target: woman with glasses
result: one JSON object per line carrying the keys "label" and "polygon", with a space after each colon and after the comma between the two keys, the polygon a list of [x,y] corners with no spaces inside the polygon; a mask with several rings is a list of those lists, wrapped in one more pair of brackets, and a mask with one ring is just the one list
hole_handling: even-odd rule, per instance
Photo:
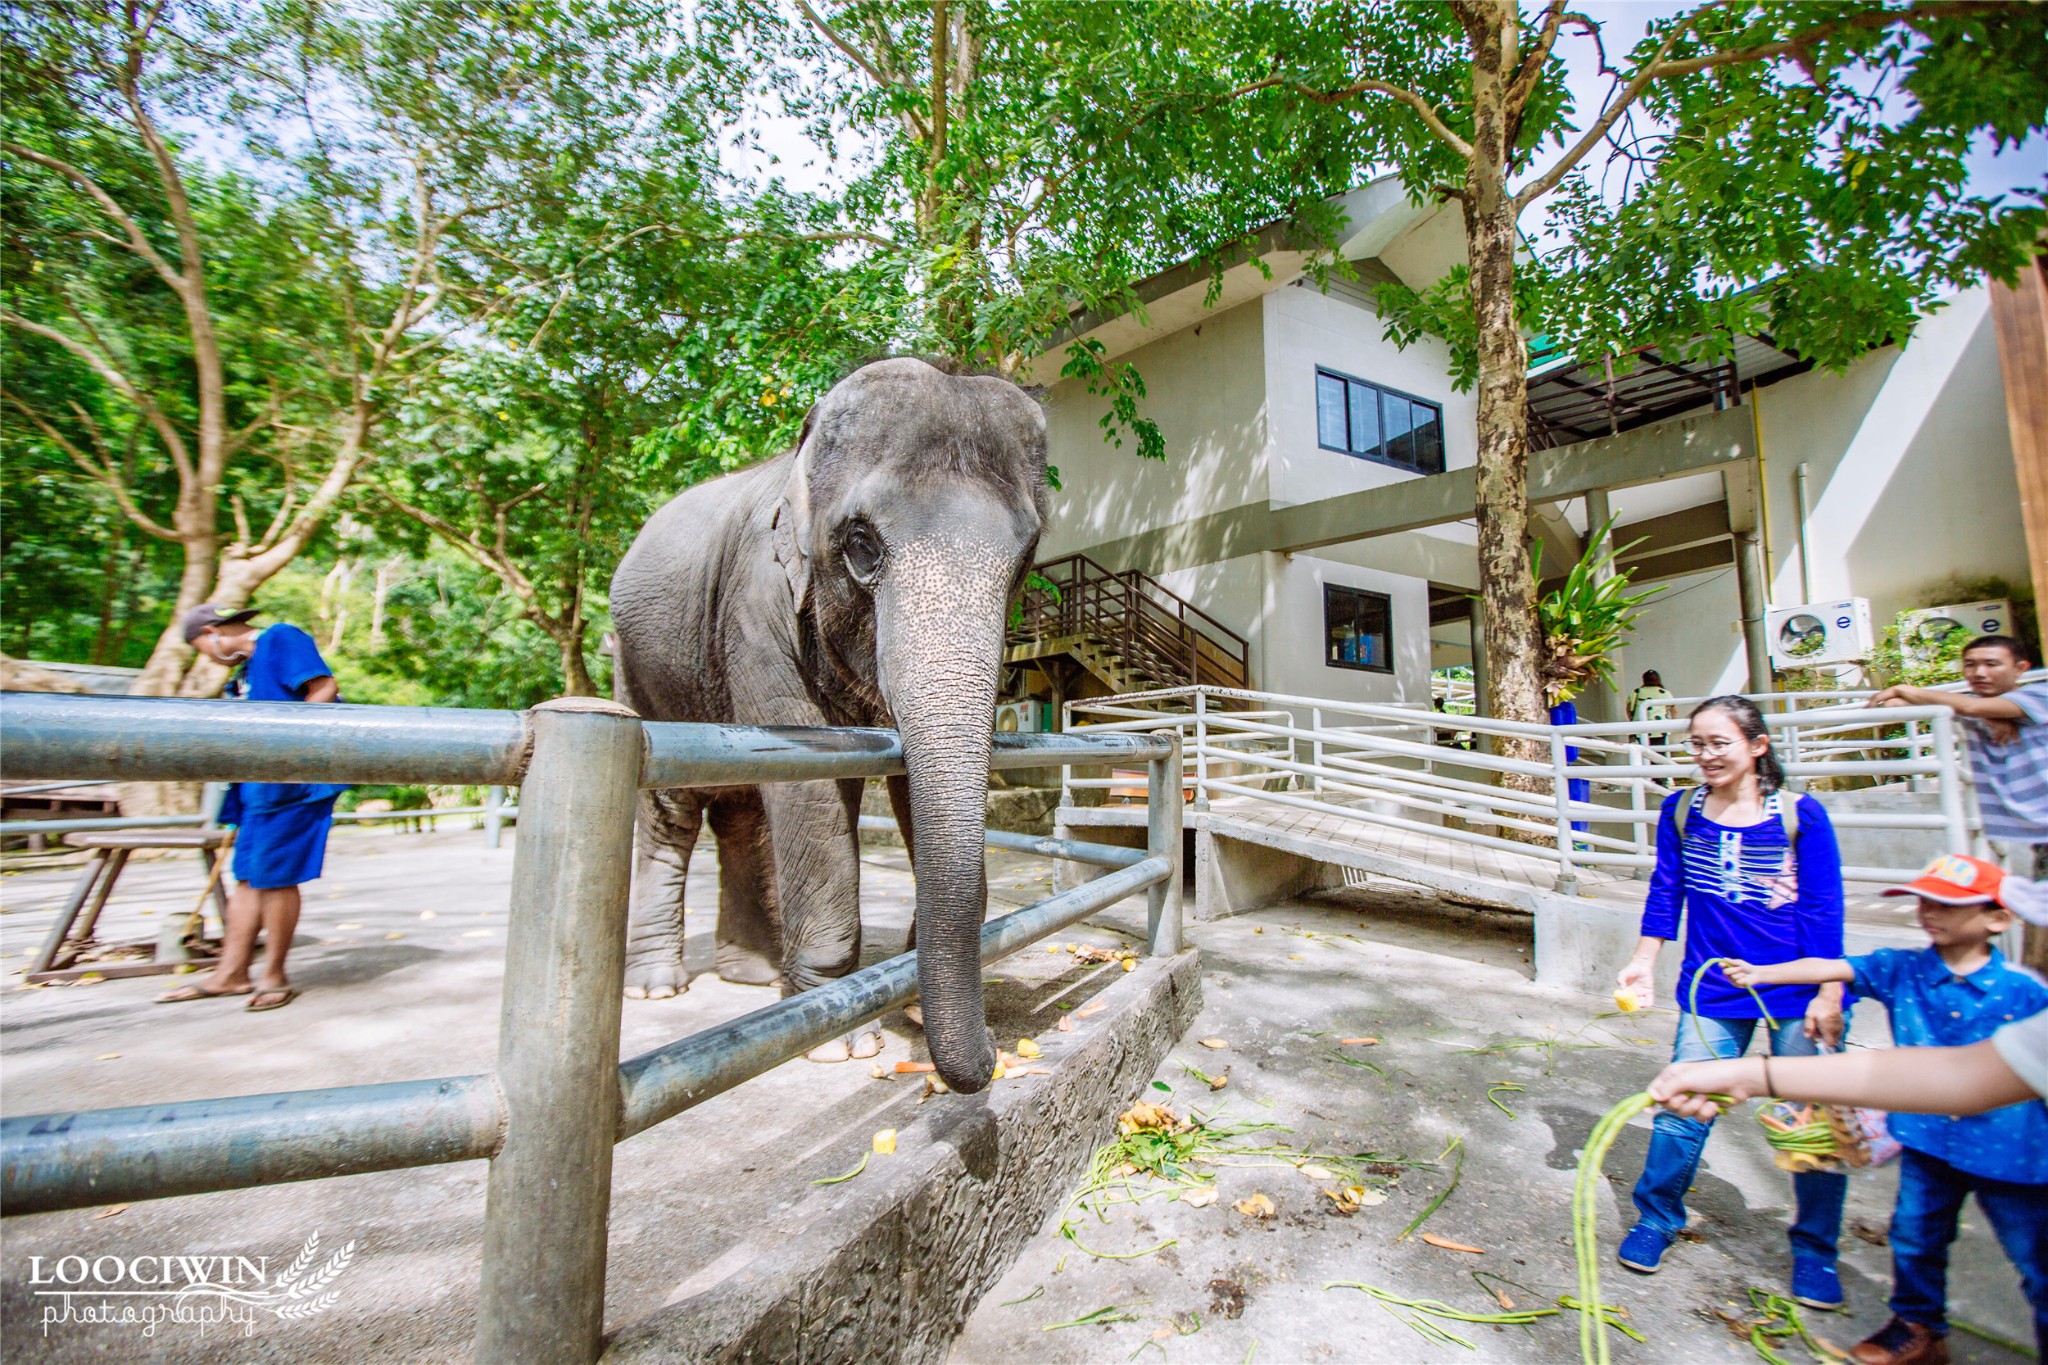
{"label": "woman with glasses", "polygon": [[[1685,921],[1684,952],[1675,991],[1680,1012],[1673,1061],[1740,1057],[1767,1013],[1767,1046],[1775,1055],[1813,1055],[1818,1045],[1839,1046],[1845,1027],[1841,985],[1760,987],[1763,1009],[1712,963],[1724,956],[1762,964],[1843,954],[1844,905],[1839,849],[1828,815],[1816,799],[1783,791],[1783,773],[1756,705],[1742,696],[1719,696],[1703,702],[1691,715],[1688,746],[1703,783],[1665,799],[1658,823],[1657,855],[1636,952],[1619,974],[1617,996],[1645,1006],[1653,1000],[1656,954]],[[1633,1193],[1640,1219],[1617,1250],[1622,1265],[1652,1274],[1686,1222],[1684,1197],[1694,1178],[1711,1123],[1666,1111],[1655,1118],[1645,1169]],[[1797,1212],[1790,1234],[1793,1298],[1826,1309],[1842,1304],[1835,1252],[1848,1178],[1840,1173],[1804,1172],[1793,1175]]]}

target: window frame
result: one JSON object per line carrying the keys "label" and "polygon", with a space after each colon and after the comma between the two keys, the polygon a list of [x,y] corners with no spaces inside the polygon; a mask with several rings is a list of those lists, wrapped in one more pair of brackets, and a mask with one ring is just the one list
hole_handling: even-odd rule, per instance
{"label": "window frame", "polygon": [[[1319,364],[1313,368],[1316,382],[1326,377],[1341,383],[1344,393],[1346,446],[1332,446],[1323,440],[1320,395],[1312,388],[1312,407],[1315,413],[1319,449],[1378,464],[1418,476],[1428,476],[1448,472],[1443,403],[1380,383],[1368,380]],[[1354,383],[1374,391],[1376,397],[1389,396],[1428,408],[1434,413],[1437,436],[1437,468],[1425,468],[1418,464],[1406,464],[1380,454],[1352,450],[1348,444],[1354,425],[1351,419],[1351,387]],[[1383,406],[1375,415],[1375,426],[1381,433],[1380,450],[1386,446],[1384,411]],[[1406,429],[1410,436],[1418,427],[1412,425]]]}
{"label": "window frame", "polygon": [[[1394,674],[1395,628],[1391,594],[1383,591],[1341,584],[1325,582],[1323,586],[1323,606],[1324,628],[1322,649],[1323,662],[1326,667],[1386,675]],[[1384,640],[1387,663],[1380,665],[1348,662],[1332,657],[1332,609],[1334,596],[1341,593],[1353,598],[1377,599],[1384,611],[1386,626]],[[1351,618],[1355,625],[1357,617],[1354,605]]]}

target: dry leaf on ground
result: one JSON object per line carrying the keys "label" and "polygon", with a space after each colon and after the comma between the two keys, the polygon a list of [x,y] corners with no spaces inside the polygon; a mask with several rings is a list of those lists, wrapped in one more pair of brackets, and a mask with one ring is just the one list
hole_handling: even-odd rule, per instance
{"label": "dry leaf on ground", "polygon": [[1229,1048],[1230,1044],[1225,1040],[1218,1038],[1207,1038],[1199,1040],[1201,1046],[1214,1050],[1221,1050]]}
{"label": "dry leaf on ground", "polygon": [[1335,1178],[1334,1173],[1328,1169],[1319,1165],[1303,1165],[1298,1168],[1303,1175],[1313,1180],[1330,1180]]}
{"label": "dry leaf on ground", "polygon": [[1371,1207],[1386,1203],[1388,1196],[1382,1191],[1367,1187],[1350,1187],[1358,1192],[1353,1196],[1361,1206]]}
{"label": "dry leaf on ground", "polygon": [[1034,1059],[1042,1055],[1039,1047],[1032,1038],[1025,1037],[1018,1040],[1016,1051],[1017,1056],[1027,1059]]}
{"label": "dry leaf on ground", "polygon": [[1097,999],[1073,1011],[1073,1018],[1085,1018],[1099,1012],[1106,1007],[1106,1001]]}
{"label": "dry leaf on ground", "polygon": [[1277,1207],[1269,1197],[1261,1192],[1233,1203],[1233,1209],[1248,1217],[1259,1220],[1273,1219],[1277,1213]]}
{"label": "dry leaf on ground", "polygon": [[124,1213],[129,1206],[125,1204],[121,1204],[99,1210],[91,1214],[94,1220],[110,1218]]}
{"label": "dry leaf on ground", "polygon": [[1177,1113],[1167,1107],[1142,1100],[1120,1115],[1118,1122],[1120,1131],[1128,1134],[1144,1131],[1171,1131],[1179,1124]]}
{"label": "dry leaf on ground", "polygon": [[897,1142],[897,1129],[882,1129],[875,1133],[872,1140],[872,1150],[875,1154],[886,1155],[895,1153]]}
{"label": "dry leaf on ground", "polygon": [[1340,1039],[1340,1044],[1347,1046],[1376,1046],[1380,1040],[1376,1037],[1366,1036]]}
{"label": "dry leaf on ground", "polygon": [[1056,1030],[1062,1032],[1074,1032],[1075,1026],[1071,1015],[1062,1014],[1057,1021]]}
{"label": "dry leaf on ground", "polygon": [[105,1053],[100,1055],[94,1059],[101,1062],[119,1059],[123,1054],[116,1052]]}
{"label": "dry leaf on ground", "polygon": [[1180,1202],[1189,1206],[1199,1208],[1214,1204],[1220,1195],[1214,1187],[1202,1187],[1183,1191],[1180,1196]]}
{"label": "dry leaf on ground", "polygon": [[1419,1238],[1429,1245],[1451,1251],[1472,1254],[1485,1254],[1484,1249],[1445,1238],[1432,1233],[1422,1233]]}

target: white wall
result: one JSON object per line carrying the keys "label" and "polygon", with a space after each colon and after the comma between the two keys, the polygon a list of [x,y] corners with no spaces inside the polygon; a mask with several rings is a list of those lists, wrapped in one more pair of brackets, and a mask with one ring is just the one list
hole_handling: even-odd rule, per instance
{"label": "white wall", "polygon": [[1140,412],[1159,424],[1168,452],[1164,463],[1140,459],[1128,433],[1120,449],[1104,441],[1099,422],[1109,404],[1076,380],[1061,381],[1047,393],[1049,462],[1058,467],[1063,488],[1052,496],[1050,520],[1041,541],[1040,559],[1052,559],[1156,527],[1169,525],[1266,499],[1267,490],[1262,457],[1266,442],[1262,312],[1255,304],[1213,313],[1201,322],[1136,350],[1128,359],[1139,370],[1148,391]]}
{"label": "white wall", "polygon": [[[1644,670],[1658,670],[1667,688],[1677,696],[1700,696],[1748,690],[1746,655],[1740,627],[1740,606],[1733,566],[1666,580],[1659,597],[1648,604],[1635,632],[1625,646],[1616,672],[1624,694],[1637,685]],[[1581,699],[1580,711],[1587,711],[1587,699]]]}
{"label": "white wall", "polygon": [[1386,338],[1380,318],[1360,302],[1305,286],[1279,289],[1264,298],[1266,391],[1268,407],[1270,496],[1277,507],[1305,503],[1419,477],[1395,467],[1319,448],[1316,418],[1315,371],[1318,365],[1442,404],[1447,468],[1467,467],[1476,461],[1476,403],[1472,395],[1452,392],[1447,347],[1433,338],[1423,338],[1404,350]]}
{"label": "white wall", "polygon": [[[1268,554],[1263,556],[1267,567],[1264,621],[1257,679],[1260,690],[1347,701],[1380,703],[1429,700],[1428,581],[1305,555]],[[1388,674],[1328,666],[1325,656],[1323,587],[1326,583],[1387,593],[1391,602],[1395,670]]]}
{"label": "white wall", "polygon": [[1264,667],[1266,572],[1264,556],[1256,554],[1155,575],[1164,587],[1198,607],[1247,639],[1249,667],[1254,686],[1264,687]]}

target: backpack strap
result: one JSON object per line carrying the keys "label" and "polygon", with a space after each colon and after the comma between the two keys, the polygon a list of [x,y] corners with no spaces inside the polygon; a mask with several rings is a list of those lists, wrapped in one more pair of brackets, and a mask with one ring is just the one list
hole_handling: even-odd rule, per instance
{"label": "backpack strap", "polygon": [[1796,858],[1797,842],[1800,830],[1800,822],[1797,808],[1798,798],[1796,794],[1788,794],[1781,791],[1772,793],[1772,799],[1778,803],[1778,814],[1788,847],[1793,850]]}
{"label": "backpack strap", "polygon": [[1686,834],[1686,827],[1694,808],[1703,804],[1707,787],[1701,785],[1682,797],[1673,812],[1675,829],[1682,844]]}

